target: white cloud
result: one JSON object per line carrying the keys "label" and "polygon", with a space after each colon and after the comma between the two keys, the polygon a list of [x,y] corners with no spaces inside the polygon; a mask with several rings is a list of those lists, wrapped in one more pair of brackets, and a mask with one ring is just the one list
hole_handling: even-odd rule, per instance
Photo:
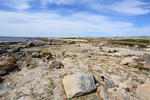
{"label": "white cloud", "polygon": [[140,33],[145,31],[150,33],[150,29],[149,27],[137,28],[131,23],[129,22],[125,22],[113,21],[109,20],[109,18],[105,16],[95,15],[87,13],[77,13],[79,14],[74,13],[73,15],[67,16],[62,16],[58,14],[52,13],[47,13],[41,12],[37,13],[19,12],[12,12],[0,11],[0,35],[3,36],[7,35],[14,36],[67,36],[71,34],[74,34],[74,36],[77,32],[77,35],[91,32],[104,33],[117,34],[122,35],[128,33],[134,33],[132,32]]}
{"label": "white cloud", "polygon": [[43,4],[42,5],[52,4],[51,3],[53,4],[62,5],[69,5],[75,3],[75,0],[41,0],[39,1]]}
{"label": "white cloud", "polygon": [[29,8],[32,6],[28,3],[33,0],[1,0],[0,2],[4,5],[11,8],[19,10],[24,10]]}
{"label": "white cloud", "polygon": [[[120,0],[116,1],[110,0],[111,1],[99,0],[38,0],[39,3],[35,6],[37,6],[44,9],[49,10],[47,6],[49,5],[47,4],[55,4],[59,6],[62,5],[72,5],[81,6],[90,9],[96,10],[102,12],[113,12],[122,14],[126,15],[130,15],[134,16],[138,15],[142,15],[150,13],[150,11],[149,4],[139,0]],[[1,4],[2,3],[7,6],[18,10],[23,10],[31,8],[33,6],[29,3],[34,2],[35,5],[37,1],[37,0],[1,0]],[[68,10],[67,8],[66,10]],[[71,8],[70,10],[72,10]],[[88,13],[88,10],[87,11]]]}
{"label": "white cloud", "polygon": [[114,11],[122,13],[128,15],[141,15],[145,14],[150,13],[150,10],[146,8],[147,5],[148,4],[137,0],[124,0],[126,1],[116,3],[109,7],[109,9],[114,10]]}

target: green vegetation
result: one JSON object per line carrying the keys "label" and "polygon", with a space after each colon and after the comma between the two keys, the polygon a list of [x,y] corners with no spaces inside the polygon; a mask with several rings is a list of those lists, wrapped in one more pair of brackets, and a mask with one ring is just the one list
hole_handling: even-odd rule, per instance
{"label": "green vegetation", "polygon": [[133,47],[131,46],[137,45],[141,47],[142,48],[146,48],[148,44],[149,45],[150,44],[150,40],[142,39],[112,39],[108,41],[112,44],[117,44],[122,45],[129,46]]}
{"label": "green vegetation", "polygon": [[120,41],[126,42],[139,43],[150,43],[150,40],[138,39],[123,39],[119,40],[110,40],[113,42],[122,42]]}

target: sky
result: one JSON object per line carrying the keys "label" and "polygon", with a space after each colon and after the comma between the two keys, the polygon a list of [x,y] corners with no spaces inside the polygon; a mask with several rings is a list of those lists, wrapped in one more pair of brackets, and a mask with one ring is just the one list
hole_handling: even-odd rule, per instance
{"label": "sky", "polygon": [[0,36],[17,36],[19,37],[23,36],[28,37],[63,37],[86,36],[150,36],[150,0],[0,0]]}

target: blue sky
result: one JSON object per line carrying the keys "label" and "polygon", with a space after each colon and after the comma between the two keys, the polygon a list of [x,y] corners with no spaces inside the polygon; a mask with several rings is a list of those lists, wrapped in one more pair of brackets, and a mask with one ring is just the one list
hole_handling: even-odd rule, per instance
{"label": "blue sky", "polygon": [[42,36],[46,37],[46,36],[50,37],[71,36],[150,36],[150,0],[0,0],[0,36]]}

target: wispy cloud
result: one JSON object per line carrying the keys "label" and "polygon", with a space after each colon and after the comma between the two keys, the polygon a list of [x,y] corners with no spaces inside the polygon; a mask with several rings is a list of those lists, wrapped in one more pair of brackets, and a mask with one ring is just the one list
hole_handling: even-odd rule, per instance
{"label": "wispy cloud", "polygon": [[75,0],[40,0],[40,3],[44,5],[50,4],[63,5],[70,5],[75,3]]}
{"label": "wispy cloud", "polygon": [[116,3],[109,7],[110,9],[115,11],[121,13],[128,15],[141,15],[145,14],[150,13],[150,9],[146,8],[148,7],[148,4],[137,0],[126,0],[124,1],[120,3],[121,2]]}
{"label": "wispy cloud", "polygon": [[[115,17],[119,17],[115,15],[123,16],[134,17],[138,15],[145,15],[150,13],[148,5],[149,4],[142,1],[136,0],[115,0],[117,1],[111,0],[79,0],[81,1],[73,0],[1,0],[0,5],[4,5],[8,7],[8,8],[15,9],[15,11],[4,10],[0,10],[0,35],[4,35],[31,36],[67,36],[71,34],[81,35],[85,35],[85,33],[90,33],[92,34],[94,32],[100,35],[103,33],[108,33],[114,35],[122,35],[124,34],[129,35],[134,33],[141,34],[146,33],[146,34],[150,33],[150,25],[143,26],[139,27],[137,27],[138,25],[129,20],[120,20]],[[54,13],[51,7],[53,7],[53,5],[57,7],[55,8],[54,9]],[[70,14],[65,14],[69,9]],[[34,7],[38,7],[41,9],[34,9]],[[62,13],[57,9],[61,9]],[[74,13],[74,8],[77,9]],[[116,20],[113,19],[114,16]]]}
{"label": "wispy cloud", "polygon": [[1,3],[6,6],[14,9],[21,10],[27,9],[31,7],[30,6],[29,2],[33,1],[31,0],[1,0]]}
{"label": "wispy cloud", "polygon": [[[76,33],[81,35],[85,33],[93,32],[102,33],[107,33],[119,35],[121,34],[138,32],[139,33],[145,29],[143,27],[141,30],[136,28],[132,23],[128,22],[112,21],[107,17],[106,16],[94,15],[87,13],[81,13],[75,14],[68,16],[64,16],[52,13],[41,13],[43,12],[35,13],[25,13],[12,12],[8,12],[0,11],[0,35],[5,35],[10,34],[19,36],[41,36],[41,34],[45,36],[67,36],[70,34],[76,34]],[[146,28],[147,32],[150,32],[150,29]],[[83,18],[86,16],[86,19]],[[21,20],[24,19],[26,20]],[[5,33],[7,34],[2,34]],[[14,21],[15,19],[15,23]]]}
{"label": "wispy cloud", "polygon": [[[51,6],[51,4],[54,4],[58,6],[62,6],[64,5],[68,6],[75,5],[75,6],[89,8],[87,9],[87,13],[89,11],[88,9],[92,9],[101,12],[110,12],[119,13],[125,15],[135,16],[138,15],[142,15],[150,13],[149,4],[139,0],[115,0],[117,1],[111,0],[107,1],[103,0],[3,0],[0,2],[7,6],[18,10],[23,10],[28,9],[33,6],[30,4],[33,2],[38,5],[35,6],[37,7],[46,8],[50,8],[47,6]],[[65,8],[63,9],[67,9],[69,8]],[[74,8],[70,9],[71,10]],[[48,10],[50,9],[45,9]],[[38,2],[40,3],[37,3]]]}

